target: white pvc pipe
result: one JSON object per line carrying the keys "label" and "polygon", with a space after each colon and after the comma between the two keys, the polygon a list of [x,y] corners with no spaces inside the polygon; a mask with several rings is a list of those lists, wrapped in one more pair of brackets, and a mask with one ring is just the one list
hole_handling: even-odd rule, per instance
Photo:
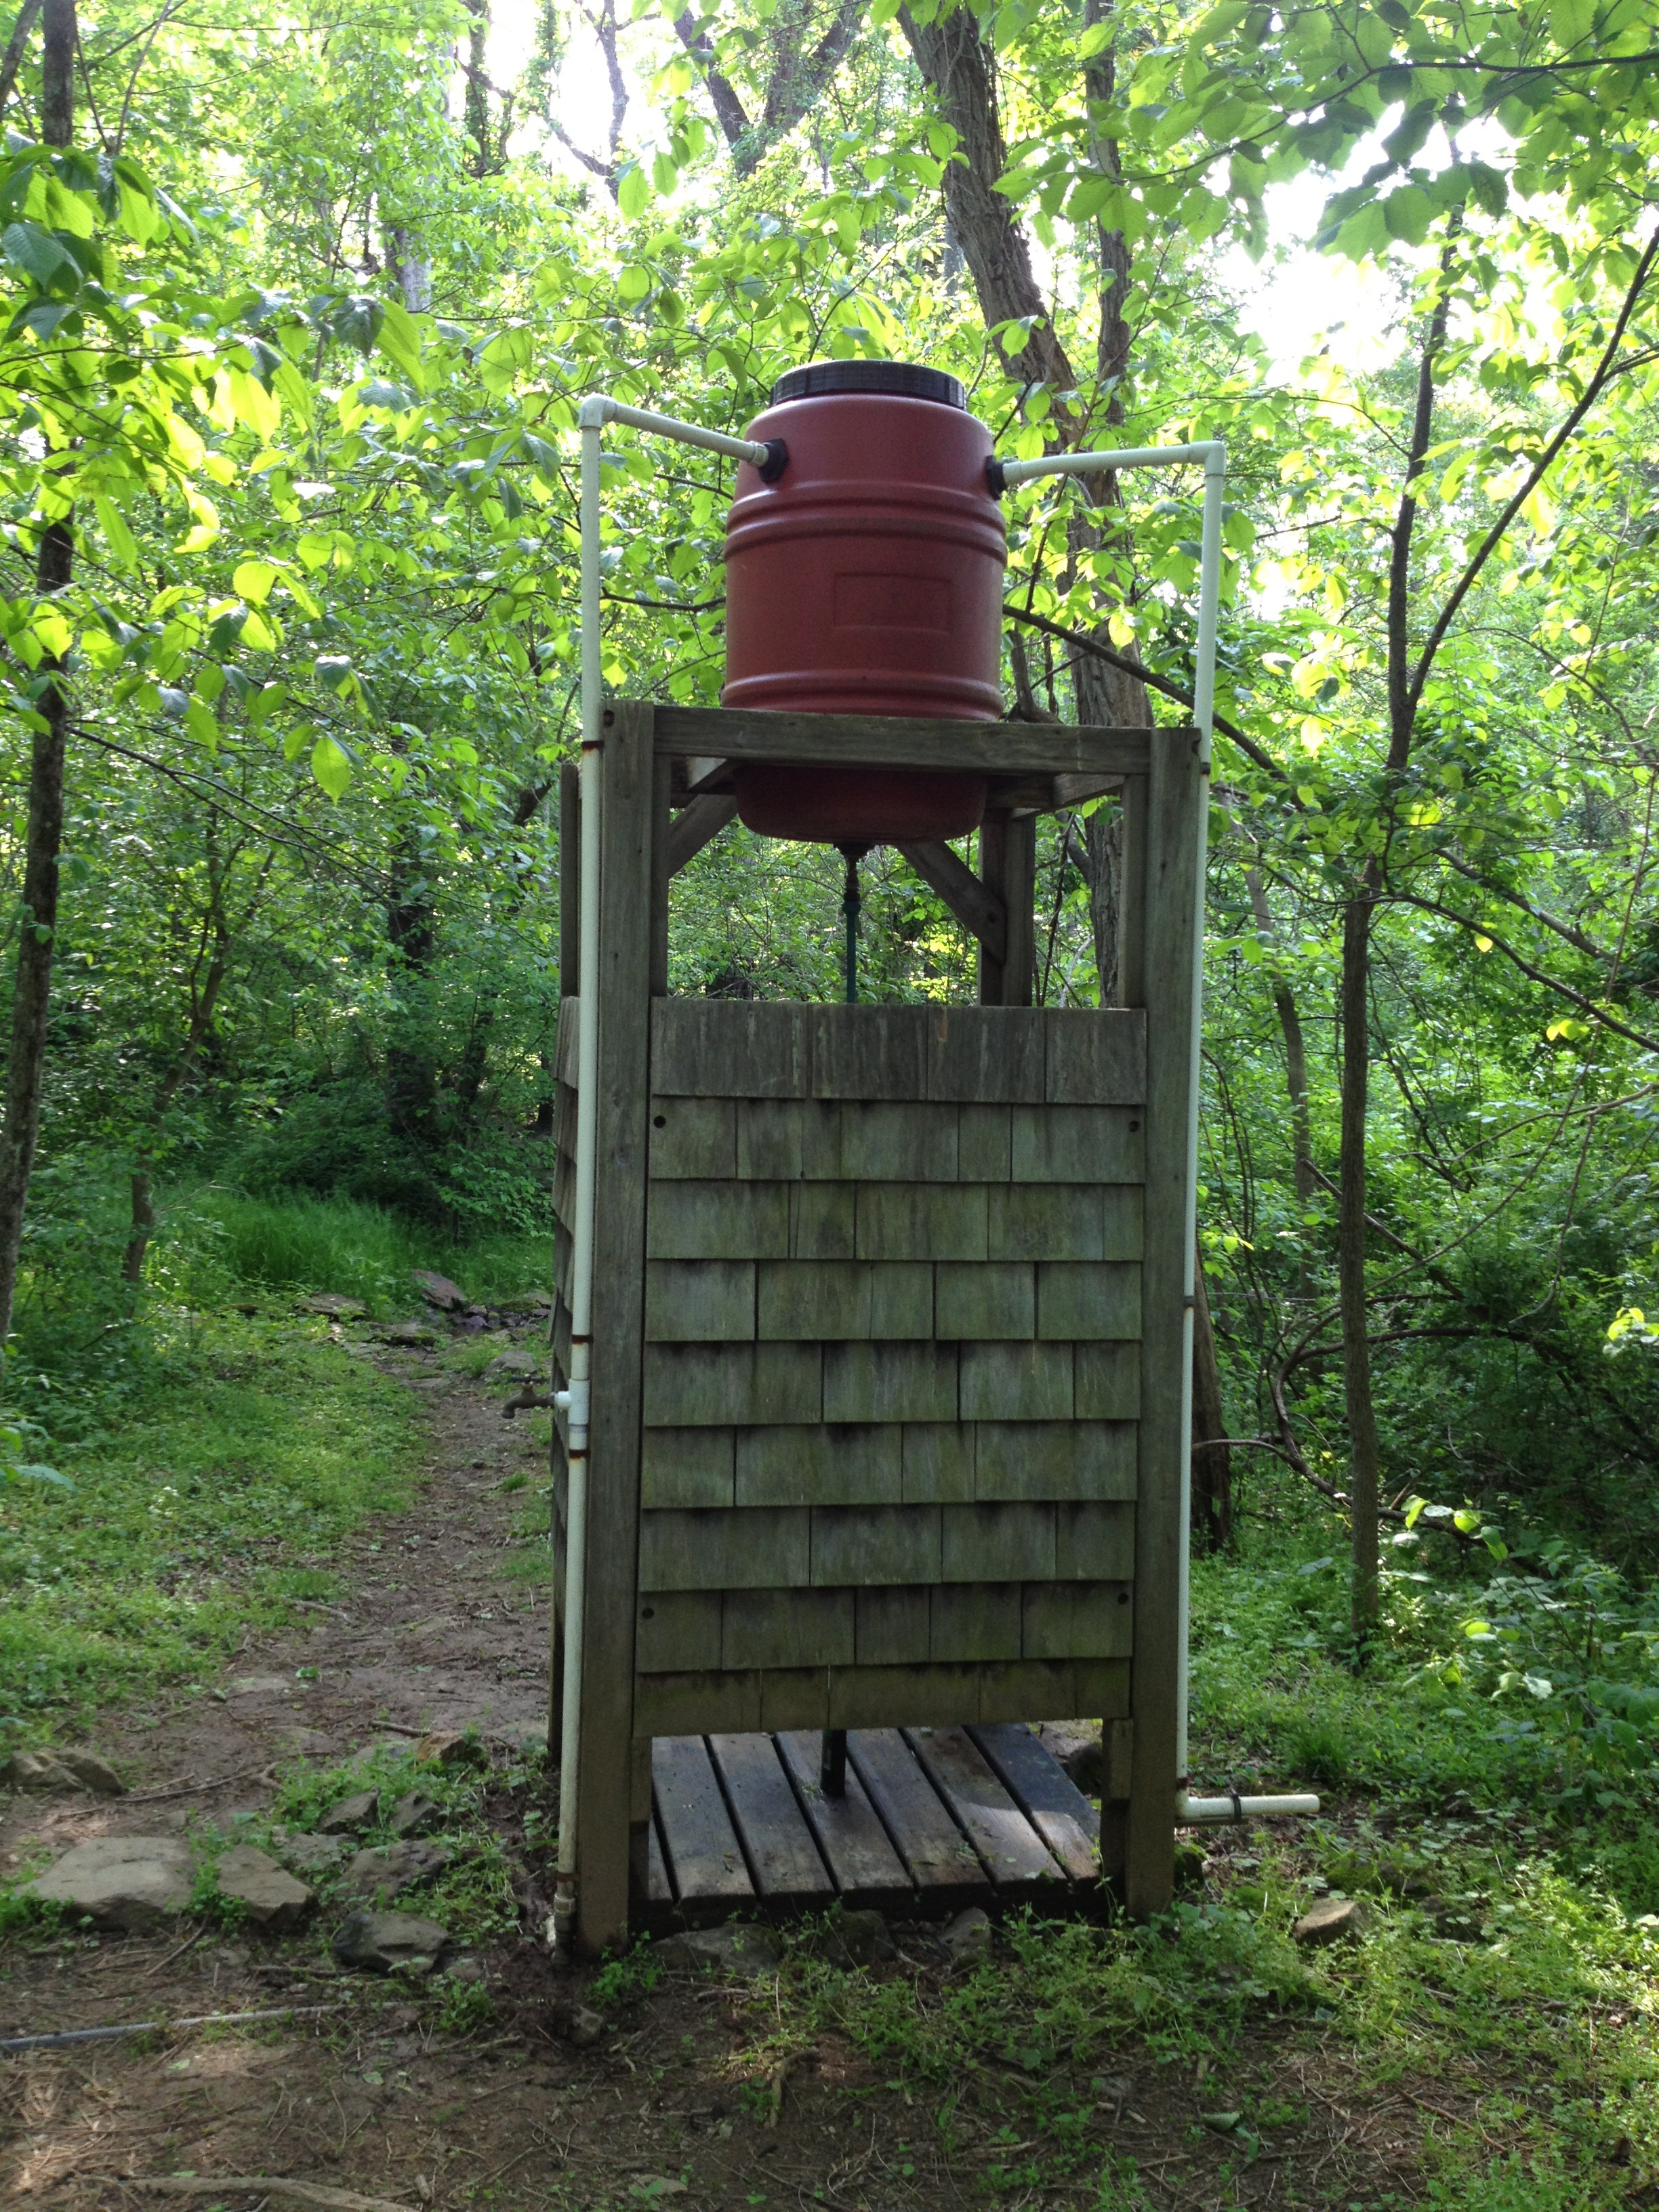
{"label": "white pvc pipe", "polygon": [[769,447],[764,442],[744,440],[596,395],[583,400],[579,419],[585,426],[591,409],[599,424],[612,421],[673,438],[681,442],[763,466],[769,459]]}
{"label": "white pvc pipe", "polygon": [[1176,1820],[1179,1825],[1239,1821],[1254,1818],[1315,1814],[1321,1809],[1318,1796],[1304,1794],[1249,1796],[1192,1797],[1182,1791],[1176,1796]]}
{"label": "white pvc pipe", "polygon": [[1207,470],[1212,456],[1225,454],[1221,441],[1167,447],[1061,453],[1025,460],[1004,461],[1000,465],[1003,483],[1007,486],[1050,475],[1091,475],[1126,469],[1163,466],[1203,460]]}
{"label": "white pvc pipe", "polygon": [[[1008,486],[1047,476],[1097,475],[1108,471],[1201,462],[1205,471],[1194,702],[1202,787],[1194,875],[1194,970],[1184,1242],[1180,1465],[1189,1471],[1191,1453],[1193,1340],[1195,1313],[1200,1079],[1207,840],[1216,657],[1219,614],[1225,469],[1224,442],[1210,440],[1178,446],[1059,454],[1000,464],[1002,483]],[[1181,1482],[1177,1619],[1176,1804],[1178,1819],[1200,1820],[1318,1811],[1318,1799],[1311,1796],[1193,1799],[1187,1796],[1188,1750],[1191,1504],[1189,1472]]]}
{"label": "white pvc pipe", "polygon": [[555,1395],[556,1407],[567,1414],[566,1569],[562,1639],[560,1814],[552,1931],[556,1948],[568,1948],[575,1916],[592,1378],[592,1317],[597,1170],[597,1073],[599,1011],[599,933],[604,717],[601,637],[601,444],[605,425],[614,421],[763,466],[772,457],[768,445],[729,436],[593,394],[583,399],[577,416],[580,443],[580,875],[576,1161],[573,1234],[569,1388]]}

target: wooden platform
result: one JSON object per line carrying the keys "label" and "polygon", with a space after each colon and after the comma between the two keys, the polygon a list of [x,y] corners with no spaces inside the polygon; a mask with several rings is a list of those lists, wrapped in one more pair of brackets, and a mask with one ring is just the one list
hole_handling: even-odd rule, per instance
{"label": "wooden platform", "polygon": [[817,1783],[821,1740],[817,1731],[659,1737],[653,1743],[648,1893],[640,1903],[647,1926],[708,1925],[736,1914],[783,1916],[832,1904],[926,1914],[997,1902],[1029,1902],[1073,1912],[1103,1904],[1098,1846],[1099,1814],[1028,1727],[1010,1723],[966,1727],[850,1731],[846,1795],[827,1799]]}

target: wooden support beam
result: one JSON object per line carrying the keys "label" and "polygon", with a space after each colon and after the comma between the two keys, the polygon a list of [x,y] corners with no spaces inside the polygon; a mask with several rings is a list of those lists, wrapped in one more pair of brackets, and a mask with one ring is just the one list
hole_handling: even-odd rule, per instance
{"label": "wooden support beam", "polygon": [[1018,723],[954,722],[904,717],[830,715],[749,710],[702,709],[665,706],[656,708],[656,742],[659,750],[677,755],[718,756],[726,760],[982,771],[994,775],[1144,775],[1153,744],[1171,735],[1167,730]]}
{"label": "wooden support beam", "polygon": [[1194,1079],[1195,876],[1200,807],[1207,801],[1194,738],[1171,732],[1154,748],[1146,796],[1144,881],[1145,997],[1157,1018],[1148,1020],[1140,1413],[1134,1571],[1134,1637],[1132,1670],[1133,1753],[1124,1881],[1128,1911],[1144,1918],[1165,1908],[1173,1889],[1179,1647],[1179,1585],[1182,1494],[1190,1476],[1185,1443],[1191,1371],[1191,1320],[1183,1301],[1191,1233],[1188,1224],[1189,1115]]}
{"label": "wooden support beam", "polygon": [[592,1373],[579,1809],[577,1945],[586,1956],[625,1942],[628,1932],[635,1624],[636,1613],[647,1146],[649,1133],[648,1042],[654,900],[653,854],[659,794],[650,705],[617,703],[604,719],[598,1118],[599,1179],[595,1224]]}
{"label": "wooden support beam", "polygon": [[984,1005],[1030,1006],[1035,993],[1035,921],[1033,912],[1036,851],[1036,817],[1028,813],[1014,814],[1000,808],[988,808],[980,832],[980,871],[986,887],[1001,901],[1005,916],[1004,942],[1000,955],[981,939],[979,1000]]}
{"label": "wooden support beam", "polygon": [[704,793],[693,797],[677,815],[667,832],[665,850],[666,876],[672,879],[737,816],[737,800],[728,793]]}
{"label": "wooden support beam", "polygon": [[896,848],[925,882],[942,897],[953,914],[978,939],[994,960],[1002,961],[1006,952],[1007,911],[1000,896],[972,872],[948,844],[938,840],[900,842]]}

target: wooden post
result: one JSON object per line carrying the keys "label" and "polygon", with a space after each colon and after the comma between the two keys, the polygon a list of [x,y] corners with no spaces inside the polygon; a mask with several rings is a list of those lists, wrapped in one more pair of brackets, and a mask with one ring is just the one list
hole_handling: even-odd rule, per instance
{"label": "wooden post", "polygon": [[1154,741],[1145,808],[1144,989],[1148,1007],[1142,1359],[1132,1688],[1133,1741],[1125,1870],[1126,1902],[1132,1914],[1143,1918],[1165,1907],[1172,1893],[1176,1756],[1181,1508],[1188,1471],[1185,1433],[1191,1342],[1184,1306],[1188,1238],[1188,1130],[1193,1071],[1194,879],[1201,789],[1195,735],[1173,731]]}
{"label": "wooden post", "polygon": [[605,711],[604,733],[598,1116],[599,1174],[595,1223],[592,1376],[578,1826],[577,1945],[588,1956],[627,1940],[632,1716],[637,1572],[650,986],[655,900],[653,864],[658,793],[651,706],[619,702]]}
{"label": "wooden post", "polygon": [[1033,906],[1036,858],[1036,815],[993,807],[987,811],[980,835],[980,874],[986,888],[1001,902],[1006,915],[1003,955],[1000,960],[981,944],[980,963],[980,1002],[986,1005],[1030,1006],[1035,992],[1036,947]]}
{"label": "wooden post", "polygon": [[649,958],[649,994],[654,998],[668,995],[669,907],[671,877],[670,832],[672,822],[671,759],[665,756],[657,758],[653,790],[651,848],[651,875],[652,892]]}
{"label": "wooden post", "polygon": [[1146,941],[1147,781],[1143,775],[1127,778],[1121,792],[1121,843],[1116,988],[1116,1003],[1128,1006],[1146,1005]]}

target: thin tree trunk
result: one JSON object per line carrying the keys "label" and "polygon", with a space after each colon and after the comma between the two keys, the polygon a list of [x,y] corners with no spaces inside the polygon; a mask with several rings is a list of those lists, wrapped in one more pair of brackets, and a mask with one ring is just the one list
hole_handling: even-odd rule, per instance
{"label": "thin tree trunk", "polygon": [[1287,1087],[1291,1114],[1294,1182],[1299,1201],[1305,1205],[1317,1188],[1312,1161],[1306,1054],[1299,1012],[1294,994],[1279,963],[1277,931],[1259,871],[1251,867],[1245,872],[1245,882],[1260,938],[1268,958],[1274,1005],[1285,1044]]}
{"label": "thin tree trunk", "polygon": [[[0,1358],[9,1338],[25,1213],[39,1132],[58,905],[65,757],[70,704],[55,657],[46,663],[51,678],[36,703],[43,725],[32,736],[26,854],[3,1120],[0,1127]],[[76,44],[76,0],[44,0],[41,137],[49,146],[68,148],[73,137],[73,76]],[[43,527],[37,554],[36,589],[43,597],[65,589],[73,579],[74,556],[72,518],[68,514]]]}
{"label": "thin tree trunk", "polygon": [[15,84],[23,54],[34,23],[40,12],[41,0],[24,0],[0,63],[0,117],[9,103]]}
{"label": "thin tree trunk", "polygon": [[1368,1012],[1370,929],[1372,908],[1368,882],[1345,908],[1341,994],[1341,1157],[1339,1202],[1338,1264],[1346,1417],[1350,1440],[1349,1504],[1352,1538],[1352,1618],[1357,1657],[1362,1662],[1376,1635],[1379,1615],[1380,1560],[1378,1516],[1380,1457],[1372,1393],[1366,1274],[1366,1127],[1369,1067]]}
{"label": "thin tree trunk", "polygon": [[[1357,1661],[1362,1664],[1376,1632],[1380,1611],[1379,1452],[1372,1387],[1366,1264],[1366,1120],[1368,1109],[1370,947],[1374,913],[1386,878],[1383,862],[1371,853],[1361,866],[1357,887],[1345,905],[1341,988],[1341,1145],[1339,1194],[1338,1261],[1346,1408],[1350,1443],[1349,1489],[1352,1563],[1352,1617]],[[1400,502],[1391,537],[1387,602],[1389,738],[1386,775],[1395,786],[1408,765],[1413,739],[1416,704],[1411,685],[1411,556],[1417,505],[1414,486],[1424,468],[1433,430],[1436,366],[1446,337],[1455,225],[1441,254],[1441,283],[1419,359],[1413,427]]]}
{"label": "thin tree trunk", "polygon": [[1191,1516],[1193,1539],[1198,1551],[1210,1556],[1222,1552],[1231,1545],[1233,1530],[1232,1467],[1230,1451],[1216,1442],[1230,1436],[1226,1423],[1201,1250],[1197,1256],[1195,1279],[1192,1455],[1191,1462]]}

